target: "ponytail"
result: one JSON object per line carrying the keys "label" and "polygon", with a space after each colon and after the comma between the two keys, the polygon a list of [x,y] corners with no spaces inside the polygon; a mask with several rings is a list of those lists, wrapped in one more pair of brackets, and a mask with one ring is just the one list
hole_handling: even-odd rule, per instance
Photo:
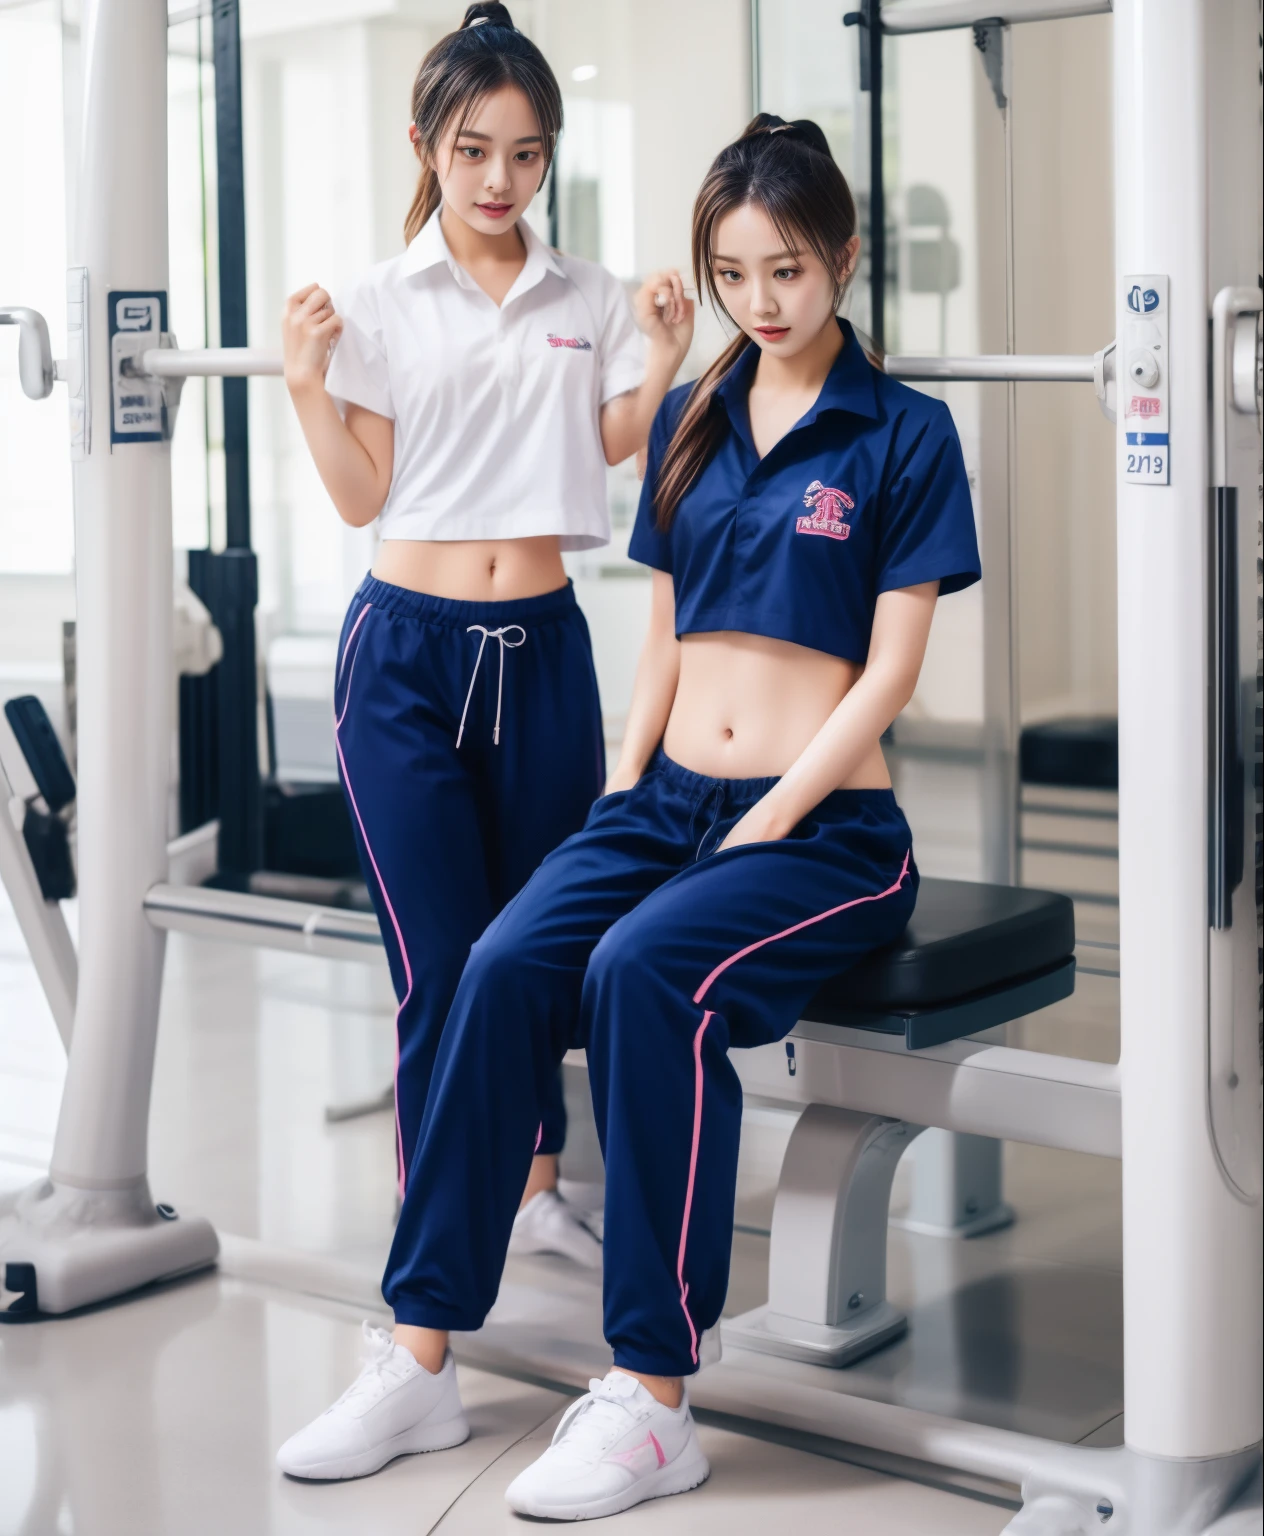
{"label": "ponytail", "polygon": [[421,165],[419,181],[404,224],[405,240],[411,243],[442,201],[436,161],[440,145],[454,119],[460,128],[485,95],[509,85],[523,91],[535,115],[543,141],[541,185],[550,167],[562,126],[562,100],[559,85],[540,49],[516,28],[504,4],[469,4],[461,28],[443,37],[423,58],[412,91],[412,117],[417,130],[416,149]]}
{"label": "ponytail", "polygon": [[[692,264],[698,293],[707,292],[716,308],[727,314],[715,277],[712,240],[719,221],[735,208],[749,204],[763,209],[790,249],[807,246],[835,276],[834,310],[844,298],[851,274],[838,271],[843,252],[856,233],[855,200],[819,126],[808,119],[787,123],[775,115],[760,113],[735,142],[720,152],[707,174],[694,204],[691,239]],[[695,384],[662,460],[653,489],[656,525],[668,530],[677,507],[720,444],[724,428],[713,406],[715,393],[752,341],[741,331]]]}

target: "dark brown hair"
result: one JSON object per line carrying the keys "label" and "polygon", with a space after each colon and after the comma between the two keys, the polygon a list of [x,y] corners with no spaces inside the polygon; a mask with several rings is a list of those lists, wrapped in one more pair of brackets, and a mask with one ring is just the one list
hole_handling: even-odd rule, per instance
{"label": "dark brown hair", "polygon": [[[855,200],[819,126],[808,119],[788,123],[774,115],[760,113],[747,127],[739,139],[721,151],[708,171],[694,205],[691,243],[692,265],[699,294],[705,289],[717,309],[728,314],[714,273],[713,235],[719,221],[735,208],[751,203],[766,213],[789,250],[810,249],[835,276],[834,308],[841,304],[851,273],[841,271],[845,248],[857,231]],[[661,529],[669,527],[675,510],[719,444],[723,427],[713,407],[715,392],[752,341],[741,331],[695,383],[659,468],[654,491],[656,522]]]}
{"label": "dark brown hair", "polygon": [[441,195],[436,163],[441,142],[454,118],[462,128],[476,105],[490,93],[509,85],[521,89],[534,111],[543,141],[541,185],[547,175],[562,126],[562,100],[557,80],[539,48],[515,27],[504,4],[473,4],[468,7],[460,29],[444,36],[422,59],[412,91],[412,117],[419,133],[416,146],[422,165],[418,186],[404,224],[405,239],[410,243],[440,203]]}

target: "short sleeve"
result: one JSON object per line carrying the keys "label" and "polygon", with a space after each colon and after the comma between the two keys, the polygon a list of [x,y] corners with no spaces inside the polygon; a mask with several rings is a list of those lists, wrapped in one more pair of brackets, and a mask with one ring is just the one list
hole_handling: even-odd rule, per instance
{"label": "short sleeve", "polygon": [[968,478],[957,433],[948,409],[941,404],[927,420],[913,427],[914,441],[902,458],[897,475],[888,488],[878,547],[876,593],[939,580],[941,596],[960,590],[980,580],[981,568]]}
{"label": "short sleeve", "polygon": [[659,407],[650,432],[646,468],[636,517],[628,549],[629,557],[637,562],[668,573],[672,571],[671,535],[657,527],[654,505],[654,491],[662,461],[679,413],[678,405],[670,394]]}
{"label": "short sleeve", "polygon": [[370,292],[361,283],[339,296],[335,306],[343,321],[343,327],[326,375],[326,389],[343,410],[347,404],[357,405],[393,420],[396,415],[391,396],[387,358],[376,305]]}
{"label": "short sleeve", "polygon": [[619,395],[638,387],[643,380],[645,369],[645,341],[636,325],[630,301],[622,283],[603,269],[601,312],[601,330],[599,344],[600,380],[600,405],[604,404]]}

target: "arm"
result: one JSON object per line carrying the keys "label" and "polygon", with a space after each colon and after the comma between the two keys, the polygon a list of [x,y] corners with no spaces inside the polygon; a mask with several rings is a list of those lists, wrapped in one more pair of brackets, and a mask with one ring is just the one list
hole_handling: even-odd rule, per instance
{"label": "arm", "polygon": [[285,380],[306,440],[321,479],[343,521],[358,528],[372,522],[380,512],[390,488],[393,467],[394,423],[380,414],[351,404],[345,422],[324,385],[332,348],[344,327],[326,291],[315,284],[288,298],[282,324]]}
{"label": "arm", "polygon": [[680,645],[675,635],[675,611],[673,579],[670,574],[655,569],[652,573],[652,592],[650,622],[638,664],[632,699],[618,762],[606,785],[606,794],[630,788],[637,782],[664,732],[676,692],[680,662]]}
{"label": "arm", "polygon": [[829,793],[843,784],[873,750],[882,734],[911,699],[918,680],[929,635],[939,585],[937,581],[882,593],[877,601],[869,651],[864,672],[783,777],[734,826],[720,847],[781,839]]}
{"label": "arm", "polygon": [[645,377],[639,386],[606,402],[600,410],[600,431],[607,464],[615,465],[644,448],[655,415],[689,349],[692,338],[694,310],[693,302],[685,297],[678,271],[664,270],[650,274],[639,291],[634,302],[637,325],[649,340]]}

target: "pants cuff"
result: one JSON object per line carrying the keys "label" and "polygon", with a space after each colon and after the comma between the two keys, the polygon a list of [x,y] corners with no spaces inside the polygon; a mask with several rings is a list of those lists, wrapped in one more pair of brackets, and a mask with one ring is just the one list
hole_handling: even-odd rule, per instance
{"label": "pants cuff", "polygon": [[431,1301],[403,1297],[395,1301],[388,1300],[396,1324],[453,1332],[476,1331],[483,1326],[486,1314],[472,1313]]}
{"label": "pants cuff", "polygon": [[640,1374],[668,1377],[687,1377],[697,1373],[700,1366],[687,1357],[683,1359],[665,1354],[651,1354],[614,1346],[613,1364],[622,1369]]}

